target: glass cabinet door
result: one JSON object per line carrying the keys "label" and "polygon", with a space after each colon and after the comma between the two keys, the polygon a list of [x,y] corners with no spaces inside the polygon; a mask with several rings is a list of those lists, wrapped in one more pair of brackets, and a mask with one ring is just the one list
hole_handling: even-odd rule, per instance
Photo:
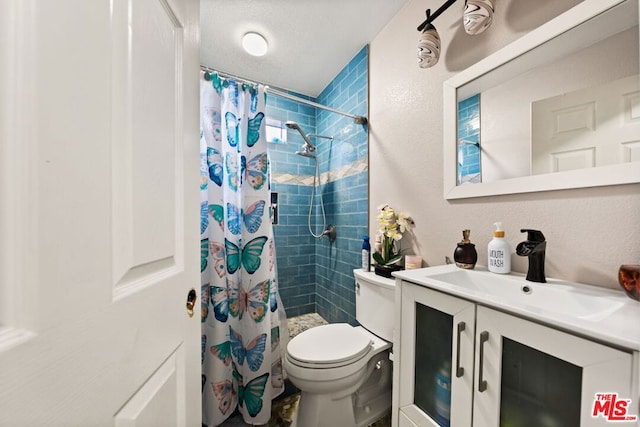
{"label": "glass cabinet door", "polygon": [[507,338],[503,336],[502,341],[501,381],[500,386],[500,426],[541,427],[580,427],[582,380],[582,368],[573,364]]}
{"label": "glass cabinet door", "polygon": [[616,392],[630,399],[631,354],[580,338],[573,335],[483,307],[478,307],[476,329],[476,381],[474,399],[474,425],[510,427],[578,427],[610,425],[605,418],[592,416],[596,393]]}
{"label": "glass cabinet door", "polygon": [[454,426],[471,426],[471,405],[473,361],[473,346],[475,307],[472,303],[415,285],[409,285],[405,283],[402,290],[400,388],[400,410],[418,425],[429,425],[445,427]]}
{"label": "glass cabinet door", "polygon": [[415,328],[415,347],[414,351],[416,363],[414,369],[415,384],[414,389],[414,403],[441,426],[450,427],[451,383],[451,375],[453,316],[415,302],[416,315]]}

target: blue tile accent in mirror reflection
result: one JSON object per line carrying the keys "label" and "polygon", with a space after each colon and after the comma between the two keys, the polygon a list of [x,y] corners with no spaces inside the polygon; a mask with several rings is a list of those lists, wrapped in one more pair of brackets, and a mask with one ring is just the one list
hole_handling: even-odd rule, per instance
{"label": "blue tile accent in mirror reflection", "polygon": [[480,94],[478,94],[458,102],[458,115],[457,120],[458,126],[457,137],[458,141],[457,164],[457,185],[470,182],[481,182],[481,175],[480,122]]}

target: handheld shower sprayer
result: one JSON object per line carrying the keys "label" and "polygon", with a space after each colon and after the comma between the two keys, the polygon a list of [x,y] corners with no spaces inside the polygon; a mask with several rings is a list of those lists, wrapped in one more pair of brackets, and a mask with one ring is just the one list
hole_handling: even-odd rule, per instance
{"label": "handheld shower sprayer", "polygon": [[295,121],[287,121],[285,124],[287,128],[298,131],[302,137],[305,143],[303,146],[303,148],[307,155],[300,153],[300,155],[304,155],[307,157],[311,157],[310,153],[316,151],[316,148],[305,133]]}

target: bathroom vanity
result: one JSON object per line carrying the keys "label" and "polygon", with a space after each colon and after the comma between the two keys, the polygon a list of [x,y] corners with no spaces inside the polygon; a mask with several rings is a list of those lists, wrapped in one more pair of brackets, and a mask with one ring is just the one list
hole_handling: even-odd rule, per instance
{"label": "bathroom vanity", "polygon": [[394,379],[392,425],[401,427],[450,425],[454,427],[532,426],[541,427],[604,426],[613,421],[623,421],[622,425],[640,425],[637,419],[640,413],[640,303],[627,297],[623,292],[552,279],[544,283],[528,282],[522,274],[497,275],[477,266],[475,270],[464,270],[452,265],[396,272],[396,308],[394,350]]}

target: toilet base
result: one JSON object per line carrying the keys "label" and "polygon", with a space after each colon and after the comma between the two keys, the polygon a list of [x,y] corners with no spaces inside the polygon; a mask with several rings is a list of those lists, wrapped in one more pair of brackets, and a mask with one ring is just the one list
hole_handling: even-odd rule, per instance
{"label": "toilet base", "polygon": [[351,396],[347,396],[337,400],[332,400],[329,395],[308,393],[303,391],[300,398],[298,410],[297,421],[297,426],[314,427],[330,427],[355,425]]}
{"label": "toilet base", "polygon": [[332,402],[329,409],[327,409],[327,402],[323,401],[326,396],[312,396],[308,394],[302,393],[300,402],[293,421],[291,427],[305,426],[306,427],[334,427],[338,426],[351,427],[366,427],[387,415],[391,412],[391,391],[380,395],[368,406],[376,409],[371,410],[364,407],[353,407],[349,397],[342,399],[342,402]]}
{"label": "toilet base", "polygon": [[370,361],[368,371],[364,383],[360,384],[355,392],[348,393],[313,393],[302,390],[297,413],[297,426],[312,427],[366,427],[391,412],[391,389],[392,363],[388,358],[388,352],[384,352],[377,355]]}

